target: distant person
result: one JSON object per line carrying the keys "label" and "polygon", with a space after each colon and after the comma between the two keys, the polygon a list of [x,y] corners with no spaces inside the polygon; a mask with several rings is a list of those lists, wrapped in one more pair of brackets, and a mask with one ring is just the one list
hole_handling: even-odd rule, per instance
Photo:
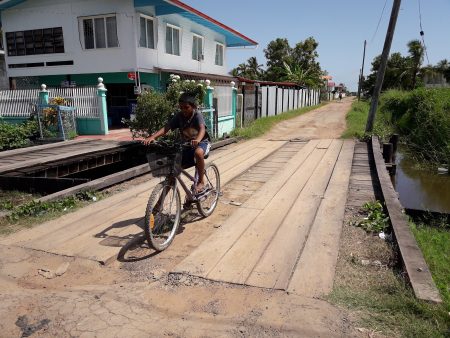
{"label": "distant person", "polygon": [[338,98],[339,96],[339,101],[343,100],[342,99],[342,92],[339,92]]}

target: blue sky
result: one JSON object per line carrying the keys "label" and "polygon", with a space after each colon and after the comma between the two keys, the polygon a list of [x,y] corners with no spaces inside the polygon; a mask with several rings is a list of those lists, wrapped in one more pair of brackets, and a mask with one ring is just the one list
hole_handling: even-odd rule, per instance
{"label": "blue sky", "polygon": [[[185,0],[182,1],[257,41],[259,45],[257,49],[237,49],[228,52],[228,68],[232,69],[252,56],[257,56],[258,62],[265,65],[264,50],[270,41],[279,37],[287,38],[291,46],[312,35],[319,43],[318,51],[320,65],[329,72],[335,82],[344,82],[350,90],[356,90],[359,71],[362,62],[363,42],[367,40],[365,71],[366,76],[370,71],[371,63],[374,57],[381,53],[392,7],[393,0],[348,0],[338,1],[324,0],[320,1],[290,0],[264,1],[260,0]],[[421,0],[422,26],[430,63],[434,64],[445,58],[450,59],[450,0]],[[390,53],[398,51],[406,56],[407,50],[406,44],[411,40],[420,38],[419,15],[418,0],[403,0]],[[376,35],[374,35],[385,1],[386,7]]]}

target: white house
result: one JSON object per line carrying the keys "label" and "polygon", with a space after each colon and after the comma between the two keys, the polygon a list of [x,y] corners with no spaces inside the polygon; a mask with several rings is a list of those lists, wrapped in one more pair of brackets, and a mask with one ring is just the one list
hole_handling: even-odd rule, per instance
{"label": "white house", "polygon": [[131,101],[135,99],[135,85],[150,86],[158,90],[164,90],[169,74],[175,71],[203,78],[227,80],[226,48],[258,45],[255,41],[185,4],[177,0],[99,0],[95,1],[79,0],[5,0],[0,3],[0,10],[4,41],[6,70],[12,86],[19,88],[30,86],[36,88],[43,82],[49,86],[94,85],[99,76],[103,77],[108,89],[108,104],[110,114],[116,122],[126,115]]}

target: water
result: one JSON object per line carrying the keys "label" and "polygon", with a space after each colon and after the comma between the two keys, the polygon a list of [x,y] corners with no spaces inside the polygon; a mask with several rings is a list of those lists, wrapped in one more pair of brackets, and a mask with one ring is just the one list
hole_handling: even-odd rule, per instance
{"label": "water", "polygon": [[397,171],[396,176],[393,180],[395,188],[398,193],[402,205],[407,209],[424,210],[443,213],[450,213],[450,175],[446,174],[437,174],[437,171],[422,170],[416,169],[414,161],[406,157],[399,151],[397,154]]}

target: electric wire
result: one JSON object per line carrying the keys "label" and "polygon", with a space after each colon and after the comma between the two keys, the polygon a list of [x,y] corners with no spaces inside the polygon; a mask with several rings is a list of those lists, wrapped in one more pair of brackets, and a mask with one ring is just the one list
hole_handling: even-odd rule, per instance
{"label": "electric wire", "polygon": [[422,26],[422,19],[421,8],[421,4],[420,0],[418,0],[419,18],[420,35],[422,40],[422,43],[425,54],[428,64],[430,64],[428,55],[427,50],[427,49],[424,38],[424,32]]}
{"label": "electric wire", "polygon": [[369,43],[372,43],[378,31],[383,15],[386,7],[387,1],[388,0],[385,0],[385,2],[379,19],[377,24],[376,29],[371,39],[371,42]]}

